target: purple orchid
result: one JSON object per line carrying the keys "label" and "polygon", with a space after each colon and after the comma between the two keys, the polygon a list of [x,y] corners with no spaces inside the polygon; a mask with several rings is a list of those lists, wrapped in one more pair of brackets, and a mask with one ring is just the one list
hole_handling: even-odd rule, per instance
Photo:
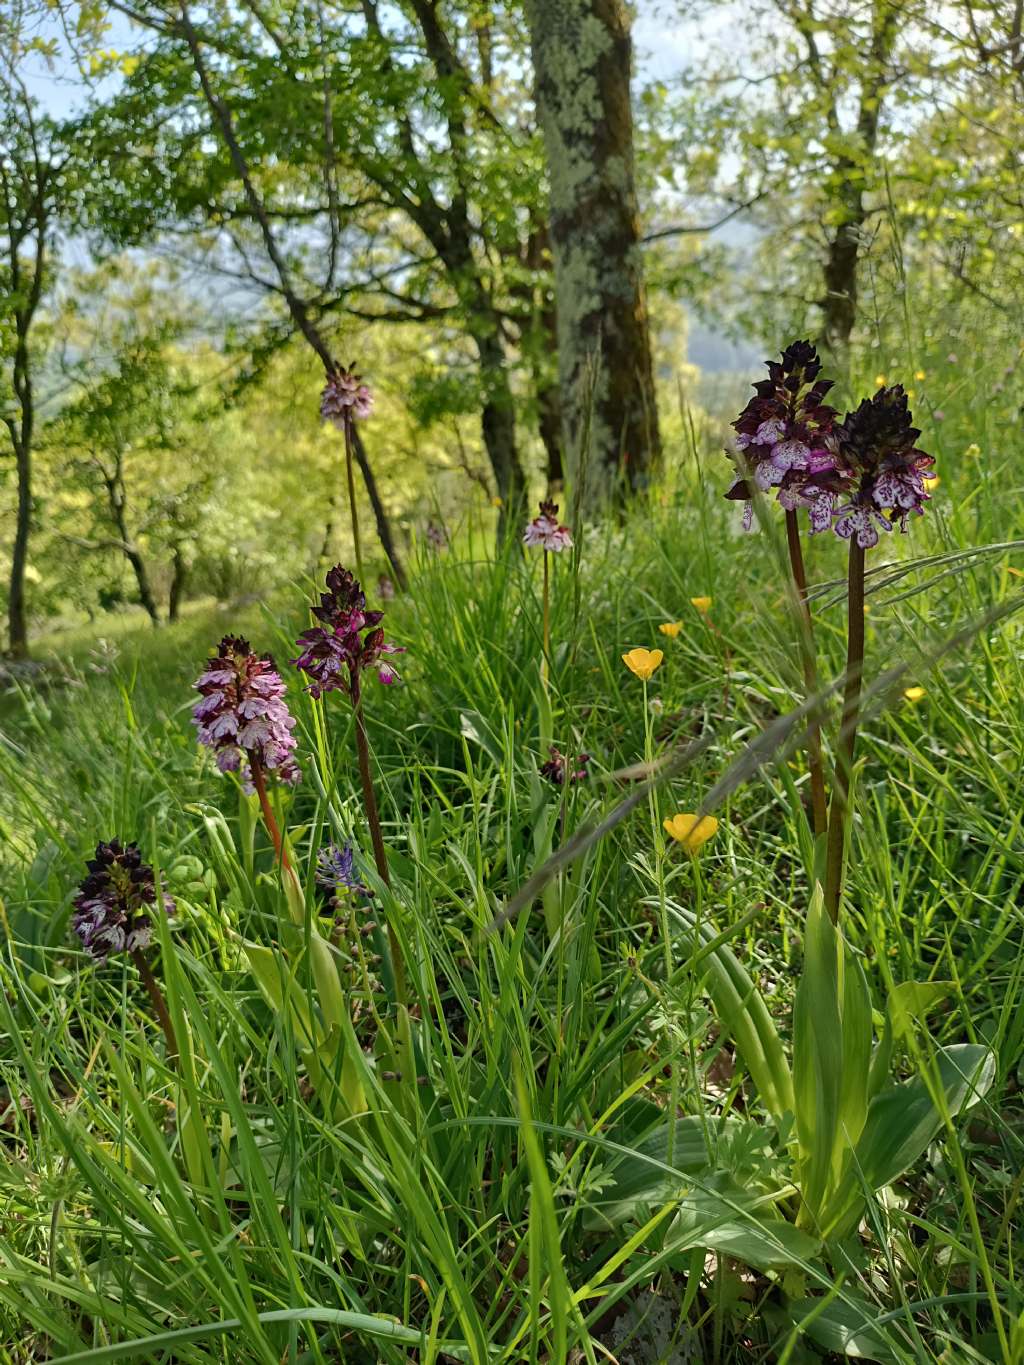
{"label": "purple orchid", "polygon": [[934,458],[914,445],[921,431],[913,426],[906,393],[900,385],[880,389],[871,399],[864,399],[856,410],[847,414],[837,432],[839,456],[852,475],[851,498],[836,512],[834,530],[843,539],[855,538],[862,549],[877,545],[880,532],[888,533],[895,526],[905,533],[910,516],[921,516],[930,497],[925,485],[925,471],[934,465]]}
{"label": "purple orchid", "polygon": [[753,517],[753,487],[765,492],[777,487],[779,503],[788,511],[809,510],[812,533],[830,529],[836,501],[850,477],[838,457],[835,433],[837,411],[823,401],[833,382],[819,378],[821,365],[815,348],[807,341],[794,342],[782,352],[780,361],[767,361],[768,379],[754,384],[755,394],[733,425],[736,431],[734,460],[738,475],[725,497],[744,501],[743,527],[750,530]]}
{"label": "purple orchid", "polygon": [[[138,846],[133,843],[123,846],[116,839],[97,845],[95,856],[87,862],[87,873],[74,900],[73,927],[86,951],[94,960],[103,961],[113,953],[141,951],[151,943],[153,931],[150,909],[159,903],[153,868],[142,861]],[[175,902],[165,894],[162,898],[163,911],[169,915],[174,913]]]}
{"label": "purple orchid", "polygon": [[250,789],[253,768],[275,774],[285,782],[296,783],[302,774],[292,754],[297,744],[292,732],[296,723],[283,699],[287,689],[269,654],[258,656],[251,652],[248,640],[225,635],[194,687],[202,696],[192,709],[199,742],[215,751],[220,771],[239,771],[246,789]]}
{"label": "purple orchid", "polygon": [[333,690],[344,691],[352,697],[363,669],[376,666],[379,680],[386,685],[398,681],[399,675],[387,658],[405,650],[386,641],[380,624],[384,612],[367,610],[365,595],[358,581],[350,571],[337,564],[328,572],[326,582],[327,591],[320,593],[320,605],[312,607],[312,612],[322,624],[303,633],[297,641],[301,653],[291,662],[311,679],[306,689],[316,699]]}
{"label": "purple orchid", "polygon": [[549,759],[539,767],[539,775],[559,786],[580,782],[588,776],[588,766],[592,757],[586,753],[579,754],[574,761],[565,756],[556,745],[549,748]]}
{"label": "purple orchid", "polygon": [[350,418],[365,419],[371,415],[374,404],[373,393],[356,372],[354,361],[347,369],[343,367],[328,375],[321,397],[320,409],[322,418],[341,429]]}
{"label": "purple orchid", "polygon": [[539,547],[554,554],[571,548],[573,544],[571,533],[568,527],[559,523],[558,516],[559,506],[551,501],[541,501],[538,516],[528,523],[523,536],[523,543],[530,547]]}

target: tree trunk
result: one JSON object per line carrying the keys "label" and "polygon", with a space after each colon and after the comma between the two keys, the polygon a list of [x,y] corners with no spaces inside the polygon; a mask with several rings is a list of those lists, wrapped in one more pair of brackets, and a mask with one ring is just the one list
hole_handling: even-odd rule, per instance
{"label": "tree trunk", "polygon": [[829,244],[824,267],[823,330],[822,340],[825,349],[837,358],[846,354],[857,315],[857,270],[864,216],[862,202],[850,206],[848,217],[836,230]]}
{"label": "tree trunk", "polygon": [[161,625],[158,607],[149,582],[147,566],[138,549],[133,546],[127,546],[125,550],[126,557],[133,570],[136,579],[140,604],[144,607],[154,626]]}
{"label": "tree trunk", "polygon": [[473,253],[470,224],[465,199],[460,199],[449,211],[449,226],[440,253],[466,314],[467,328],[477,350],[483,402],[481,415],[482,435],[501,502],[498,520],[498,542],[502,542],[508,530],[525,508],[526,481],[516,446],[515,413],[500,319],[481,276]]}
{"label": "tree trunk", "polygon": [[563,439],[563,423],[560,393],[557,385],[548,383],[538,386],[536,397],[538,412],[538,431],[546,453],[546,483],[548,496],[553,497],[562,491],[564,484]]}
{"label": "tree trunk", "polygon": [[632,114],[630,100],[631,44],[626,0],[528,0],[539,115],[546,144],[551,186],[550,232],[555,272],[560,381],[566,450],[575,479],[583,478],[588,502],[643,485],[661,453],[644,285],[634,173]]}
{"label": "tree trunk", "polygon": [[549,235],[546,221],[535,224],[527,241],[524,262],[540,283],[523,291],[529,296],[532,312],[526,349],[532,376],[536,403],[538,432],[546,453],[547,495],[556,497],[564,487],[563,422],[561,395],[552,362],[557,363],[558,349],[557,315],[553,294],[547,284],[547,273],[551,264]]}
{"label": "tree trunk", "polygon": [[116,475],[105,478],[111,515],[125,556],[131,567],[136,579],[139,601],[149,616],[154,627],[160,625],[159,610],[149,581],[148,570],[142,555],[129,536],[125,511],[125,493],[121,479],[119,459]]}
{"label": "tree trunk", "polygon": [[481,416],[482,433],[501,502],[498,523],[499,543],[524,510],[526,494],[526,479],[517,453],[514,404],[508,377],[504,347],[496,328],[480,327],[471,320],[474,341],[479,355],[481,381],[485,396]]}
{"label": "tree trunk", "polygon": [[397,584],[403,591],[407,586],[407,578],[395,544],[389,519],[383,505],[372,469],[357,425],[353,423],[352,428],[354,455],[361,472],[374,515],[379,539],[392,570]]}
{"label": "tree trunk", "polygon": [[31,444],[24,437],[25,425],[23,420],[21,427],[21,434],[15,445],[17,484],[17,504],[16,523],[9,582],[8,620],[9,652],[12,658],[19,659],[28,657],[28,638],[25,599],[25,576],[31,527]]}
{"label": "tree trunk", "polygon": [[188,567],[185,560],[184,553],[180,545],[176,545],[173,550],[172,569],[172,576],[169,590],[167,619],[170,624],[178,620],[180,611],[180,605],[184,595],[188,572]]}
{"label": "tree trunk", "polygon": [[[9,584],[8,622],[9,651],[12,658],[26,658],[29,653],[25,596],[25,580],[32,523],[32,448],[34,429],[34,391],[30,366],[28,337],[35,306],[26,313],[18,315],[12,370],[12,385],[18,405],[18,418],[7,421],[16,459],[17,499],[16,524]],[[41,277],[41,265],[37,264],[37,274]]]}
{"label": "tree trunk", "polygon": [[872,15],[872,34],[857,121],[857,156],[839,158],[829,179],[834,188],[833,205],[838,223],[828,245],[823,273],[824,295],[822,301],[822,345],[840,365],[845,363],[858,309],[858,266],[867,214],[864,189],[875,160],[883,104],[890,85],[892,52],[902,12],[891,0],[874,0]]}

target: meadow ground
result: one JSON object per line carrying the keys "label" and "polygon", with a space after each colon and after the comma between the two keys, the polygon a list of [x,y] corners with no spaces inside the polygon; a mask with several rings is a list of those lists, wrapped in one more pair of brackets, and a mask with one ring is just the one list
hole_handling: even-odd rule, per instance
{"label": "meadow ground", "polygon": [[[541,562],[516,544],[496,560],[476,535],[419,555],[410,592],[387,606],[388,636],[403,646],[399,687],[366,682],[367,716],[393,887],[374,876],[345,699],[311,700],[286,662],[307,619],[308,584],[243,609],[201,608],[161,632],[133,627],[107,647],[86,635],[49,641],[60,667],[50,683],[8,690],[0,711],[0,866],[5,934],[0,1057],[0,1360],[307,1361],[806,1361],[841,1351],[887,1362],[1024,1360],[1019,1226],[1024,1167],[1024,846],[1022,665],[1024,525],[1018,458],[967,404],[940,431],[940,482],[927,516],[876,553],[906,577],[875,576],[867,604],[867,677],[906,664],[862,725],[841,961],[863,968],[875,1038],[890,1049],[897,1108],[938,1106],[911,1165],[875,1182],[854,1162],[859,1214],[834,1240],[806,1221],[808,1148],[743,1031],[750,994],[726,1001],[723,973],[755,986],[789,1058],[812,886],[803,753],[790,743],[736,769],[749,744],[801,701],[801,672],[780,544],[739,534],[715,434],[621,524],[578,529],[579,574],[565,555],[554,563],[550,687],[542,685]],[[190,688],[210,649],[228,629],[275,653],[298,721],[301,784],[271,793],[289,834],[304,894],[304,924],[291,915],[258,810],[194,743]],[[97,841],[136,839],[177,902],[153,954],[183,1052],[175,1066],[131,962],[91,965],[70,934],[71,900]],[[692,741],[704,742],[503,929],[488,932],[503,905],[552,852],[638,789],[622,770]],[[823,679],[843,672],[844,593],[842,548],[830,537],[807,545],[811,581],[836,585],[814,601]],[[337,914],[314,879],[317,850],[353,839],[376,908],[344,899]],[[664,817],[697,809],[727,773],[713,836],[694,857],[663,835]],[[949,1100],[938,1047],[987,1049],[974,1093]],[[587,779],[558,789],[538,774],[549,744],[591,756]],[[820,1008],[812,1107],[829,1086],[827,1054],[841,980]],[[385,922],[403,947],[410,1010],[396,1013]],[[621,663],[631,647],[663,648],[665,661],[645,685]],[[324,943],[341,985],[341,1014],[309,962]]]}

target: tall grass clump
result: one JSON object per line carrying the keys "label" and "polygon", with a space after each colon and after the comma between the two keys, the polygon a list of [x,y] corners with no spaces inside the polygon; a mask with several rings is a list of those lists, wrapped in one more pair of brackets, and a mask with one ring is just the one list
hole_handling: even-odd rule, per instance
{"label": "tall grass clump", "polygon": [[[116,658],[76,651],[42,685],[4,697],[0,754],[4,950],[0,1007],[0,1339],[10,1360],[359,1361],[779,1360],[1019,1361],[1024,1307],[1018,1283],[1024,980],[1022,923],[1019,501],[998,497],[1009,465],[940,458],[935,484],[902,390],[888,385],[840,419],[812,348],[797,342],[781,353],[735,426],[733,496],[750,502],[749,538],[732,525],[710,462],[725,433],[710,423],[688,459],[620,519],[563,527],[552,505],[493,553],[469,527],[417,564],[410,591],[381,608],[367,599],[364,574],[335,566],[307,612],[305,584],[256,612],[207,614],[122,640]],[[911,538],[890,535],[933,495]]]}

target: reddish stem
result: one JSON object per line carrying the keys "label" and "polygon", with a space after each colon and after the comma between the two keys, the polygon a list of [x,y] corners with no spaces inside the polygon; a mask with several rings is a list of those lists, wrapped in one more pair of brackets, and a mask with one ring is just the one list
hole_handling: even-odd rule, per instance
{"label": "reddish stem", "polygon": [[849,809],[849,797],[857,737],[864,658],[865,628],[864,620],[865,552],[854,536],[851,540],[848,575],[848,636],[846,677],[842,719],[838,743],[834,794],[829,818],[825,876],[825,905],[833,921],[837,922],[843,881],[845,843]]}
{"label": "reddish stem", "polygon": [[131,955],[149,995],[155,1011],[164,1033],[167,1049],[168,1061],[173,1062],[179,1057],[179,1051],[174,1028],[163,994],[146,958],[141,949],[134,948]]}
{"label": "reddish stem", "polygon": [[[354,715],[358,763],[363,792],[365,813],[370,830],[375,863],[378,874],[386,886],[390,887],[391,881],[372,776],[369,745],[364,718],[359,671],[357,667],[350,667],[351,697]],[[388,936],[394,976],[396,999],[404,1005],[406,998],[404,962],[400,945],[392,925],[388,922]]]}
{"label": "reddish stem", "polygon": [[269,799],[263,769],[250,753],[249,760],[253,783],[259,800],[264,822],[272,841],[278,861],[286,871],[292,872],[290,860]]}

